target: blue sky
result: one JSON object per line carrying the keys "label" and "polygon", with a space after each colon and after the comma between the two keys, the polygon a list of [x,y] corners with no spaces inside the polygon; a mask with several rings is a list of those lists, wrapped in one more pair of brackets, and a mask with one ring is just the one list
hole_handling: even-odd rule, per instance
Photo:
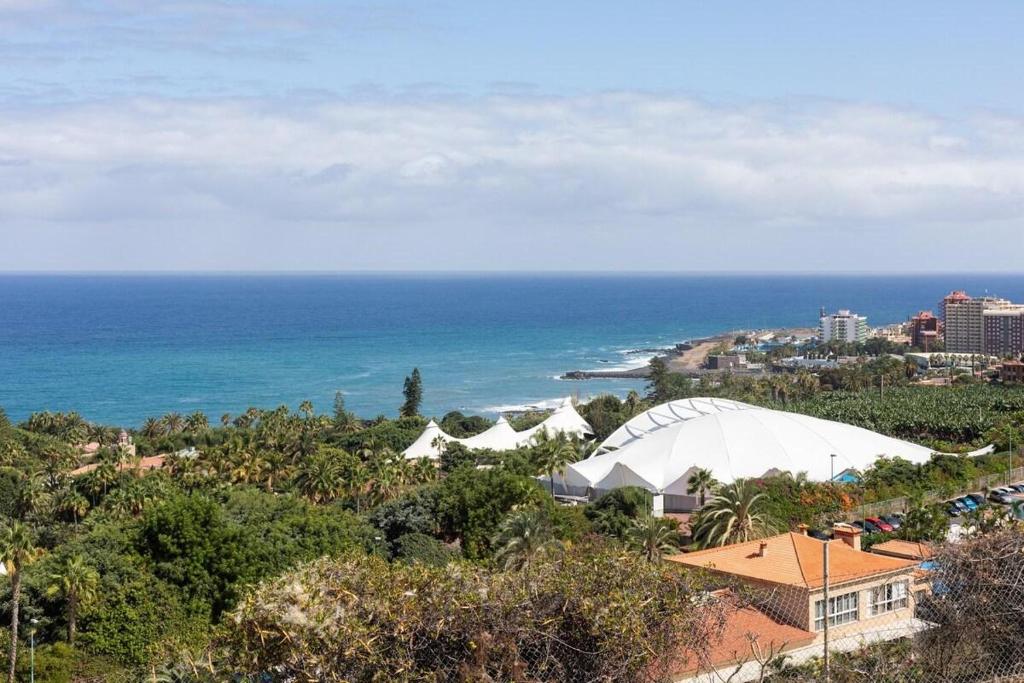
{"label": "blue sky", "polygon": [[[0,0],[0,240],[1,270],[347,270],[362,269],[831,270],[820,245],[842,246],[842,270],[1020,270],[1019,247],[1024,245],[1024,43],[1024,3],[605,2],[295,2]],[[1017,250],[950,250],[947,245],[966,234],[979,244],[1014,244]]]}

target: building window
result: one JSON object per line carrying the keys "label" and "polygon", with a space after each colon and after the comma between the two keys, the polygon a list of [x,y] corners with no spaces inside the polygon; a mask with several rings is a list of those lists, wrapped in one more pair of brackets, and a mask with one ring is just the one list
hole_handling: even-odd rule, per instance
{"label": "building window", "polygon": [[[833,626],[858,621],[858,592],[852,592],[829,598],[829,625]],[[823,630],[825,623],[825,600],[818,600],[815,604],[815,630]]]}
{"label": "building window", "polygon": [[871,590],[871,615],[875,616],[908,607],[908,581],[901,581],[880,586]]}

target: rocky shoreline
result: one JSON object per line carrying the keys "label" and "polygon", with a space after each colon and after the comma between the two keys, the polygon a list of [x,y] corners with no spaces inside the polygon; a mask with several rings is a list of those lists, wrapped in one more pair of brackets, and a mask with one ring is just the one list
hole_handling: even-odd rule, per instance
{"label": "rocky shoreline", "polygon": [[[680,343],[671,349],[638,349],[637,352],[655,352],[668,366],[671,371],[695,376],[701,374],[701,370],[711,350],[723,343],[731,344],[737,336],[755,333],[759,335],[774,334],[781,336],[800,334],[813,333],[813,329],[801,328],[777,328],[765,330],[734,330],[703,338],[695,339]],[[565,380],[614,379],[646,379],[650,373],[649,367],[645,365],[639,367],[620,370],[574,370],[563,373],[559,378]]]}

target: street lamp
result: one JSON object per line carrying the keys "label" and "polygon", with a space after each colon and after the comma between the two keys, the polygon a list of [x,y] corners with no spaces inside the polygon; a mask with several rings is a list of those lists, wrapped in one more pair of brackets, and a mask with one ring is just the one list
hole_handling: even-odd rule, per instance
{"label": "street lamp", "polygon": [[830,483],[834,484],[835,480],[834,465],[837,454],[831,452],[830,457]]}
{"label": "street lamp", "polygon": [[34,637],[37,626],[39,622],[37,618],[33,618],[29,620],[31,625],[30,634],[30,683],[34,683],[34,674],[35,670],[34,655]]}

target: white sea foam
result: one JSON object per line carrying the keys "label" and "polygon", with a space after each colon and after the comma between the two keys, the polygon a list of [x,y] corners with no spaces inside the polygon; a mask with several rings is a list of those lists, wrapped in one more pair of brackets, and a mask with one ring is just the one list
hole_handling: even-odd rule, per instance
{"label": "white sea foam", "polygon": [[486,413],[496,413],[519,412],[538,410],[552,410],[558,407],[564,399],[564,396],[556,398],[547,399],[529,403],[517,404],[506,404],[482,407],[480,411]]}

